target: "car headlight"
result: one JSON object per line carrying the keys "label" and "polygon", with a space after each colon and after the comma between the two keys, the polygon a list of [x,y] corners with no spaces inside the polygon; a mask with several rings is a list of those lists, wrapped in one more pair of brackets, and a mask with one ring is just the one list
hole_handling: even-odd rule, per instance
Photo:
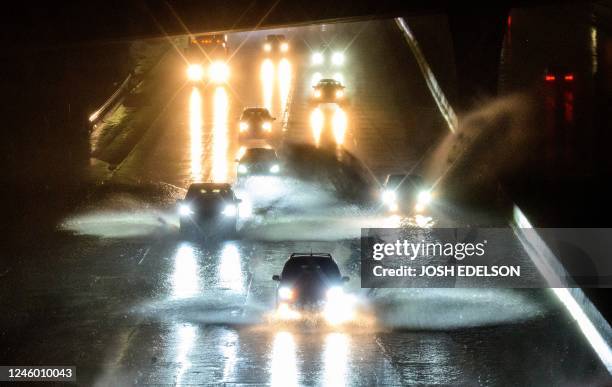
{"label": "car headlight", "polygon": [[344,95],[344,91],[342,90],[337,90],[335,94],[336,98],[342,98]]}
{"label": "car headlight", "polygon": [[194,213],[188,204],[180,204],[178,208],[179,215],[185,217],[190,215]]}
{"label": "car headlight", "polygon": [[237,212],[237,209],[235,205],[231,204],[228,205],[227,204],[222,213],[226,216],[229,217],[231,217],[236,216]]}
{"label": "car headlight", "polygon": [[245,174],[249,171],[248,170],[247,166],[243,165],[244,164],[239,164],[237,168],[238,173],[241,174]]}
{"label": "car headlight", "polygon": [[315,90],[314,94],[315,98],[320,98],[322,94],[321,91],[322,90]]}
{"label": "car headlight", "polygon": [[278,173],[280,170],[280,166],[277,164],[270,166],[270,172],[273,173]]}
{"label": "car headlight", "polygon": [[249,129],[249,124],[247,122],[241,121],[239,124],[239,128],[240,132],[243,132]]}
{"label": "car headlight", "polygon": [[420,191],[417,196],[417,202],[423,204],[423,205],[427,205],[431,203],[432,199],[432,197],[431,192],[427,190],[422,190],[424,191]]}
{"label": "car headlight", "polygon": [[382,201],[386,204],[390,205],[395,203],[396,199],[396,194],[394,190],[384,190],[382,194]]}
{"label": "car headlight", "polygon": [[269,52],[271,51],[272,47],[270,43],[265,43],[263,46],[264,51]]}
{"label": "car headlight", "polygon": [[317,52],[312,55],[312,59],[311,59],[313,64],[318,65],[322,64],[324,60],[323,54],[319,52]]}
{"label": "car headlight", "polygon": [[226,82],[229,78],[229,67],[227,63],[220,61],[216,61],[211,64],[209,70],[209,75],[212,82],[218,83],[222,83]]}
{"label": "car headlight", "polygon": [[262,128],[267,131],[271,131],[271,129],[272,127],[270,122],[267,121],[262,123]]}
{"label": "car headlight", "polygon": [[293,298],[294,294],[293,289],[290,289],[292,288],[285,286],[283,286],[278,289],[278,295],[280,299],[285,300],[290,300]]}
{"label": "car headlight", "polygon": [[283,42],[282,44],[281,42],[280,48],[281,52],[286,53],[284,52],[288,52],[289,48],[289,44],[285,42]]}
{"label": "car headlight", "polygon": [[344,54],[341,52],[337,52],[332,55],[332,63],[335,65],[339,66],[343,64],[345,60]]}
{"label": "car headlight", "polygon": [[420,191],[417,195],[417,198],[415,206],[415,211],[420,212],[424,211],[431,202],[432,200],[432,195],[430,191],[428,190],[422,190],[424,191]]}
{"label": "car headlight", "polygon": [[198,64],[192,64],[188,66],[187,71],[187,76],[190,81],[201,81],[204,75],[204,71],[202,65]]}
{"label": "car headlight", "polygon": [[339,286],[334,286],[330,288],[326,291],[326,296],[328,300],[336,300],[344,295],[344,293],[343,289]]}

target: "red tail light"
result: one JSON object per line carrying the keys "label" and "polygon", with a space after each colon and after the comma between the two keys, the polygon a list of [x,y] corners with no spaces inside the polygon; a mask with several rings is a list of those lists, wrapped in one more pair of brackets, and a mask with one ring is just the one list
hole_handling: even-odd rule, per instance
{"label": "red tail light", "polygon": [[548,74],[546,75],[545,76],[545,81],[552,82],[556,80],[556,77],[554,75]]}
{"label": "red tail light", "polygon": [[564,76],[564,80],[567,81],[573,81],[574,79],[574,75],[570,73],[571,74],[567,74]]}

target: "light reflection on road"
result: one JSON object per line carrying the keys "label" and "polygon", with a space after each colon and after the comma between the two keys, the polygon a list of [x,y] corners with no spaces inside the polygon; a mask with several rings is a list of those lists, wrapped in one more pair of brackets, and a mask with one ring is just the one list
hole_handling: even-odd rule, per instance
{"label": "light reflection on road", "polygon": [[338,105],[334,105],[331,108],[328,104],[314,108],[311,112],[310,117],[310,123],[314,144],[318,147],[327,141],[332,141],[337,146],[341,146],[344,144],[347,130],[348,122],[347,114],[343,108]]}
{"label": "light reflection on road", "polygon": [[285,114],[288,109],[287,103],[291,87],[292,75],[292,71],[291,64],[288,59],[284,58],[280,60],[278,72],[279,88],[280,106],[279,115]]}
{"label": "light reflection on road", "polygon": [[222,288],[226,288],[236,292],[240,292],[244,291],[244,281],[241,263],[241,259],[239,251],[235,243],[231,242],[226,243],[221,252],[220,262],[218,268],[219,281]]}
{"label": "light reflection on road", "polygon": [[189,356],[197,337],[197,327],[190,324],[176,325],[177,345],[177,352],[175,361],[180,365],[176,376],[176,386],[180,386],[183,385],[183,377],[192,364],[189,359]]}
{"label": "light reflection on road", "polygon": [[171,280],[172,294],[174,298],[180,299],[192,297],[200,293],[200,289],[199,274],[200,268],[195,255],[193,247],[188,244],[182,244],[179,247],[174,257],[174,269]]}
{"label": "light reflection on road", "polygon": [[227,182],[229,178],[228,173],[229,134],[228,127],[229,104],[227,91],[224,87],[220,86],[215,88],[213,98],[213,130],[212,134],[213,138],[212,159],[212,180],[215,182]]}
{"label": "light reflection on road", "polygon": [[200,91],[197,87],[193,87],[190,97],[189,104],[189,119],[190,141],[190,163],[191,177],[192,181],[202,181],[202,158],[203,154],[202,139],[203,116],[202,103],[202,97]]}
{"label": "light reflection on road", "polygon": [[330,386],[342,386],[346,384],[347,374],[348,357],[350,348],[350,340],[348,334],[337,332],[326,335],[325,339],[323,357],[324,371],[324,384]]}
{"label": "light reflection on road", "polygon": [[273,343],[271,365],[271,385],[284,387],[297,386],[298,384],[297,376],[296,349],[295,341],[293,335],[288,332],[282,331],[275,334]]}
{"label": "light reflection on road", "polygon": [[262,85],[263,97],[263,106],[271,112],[272,112],[273,104],[274,87],[275,79],[275,67],[271,59],[266,59],[262,62],[260,76]]}

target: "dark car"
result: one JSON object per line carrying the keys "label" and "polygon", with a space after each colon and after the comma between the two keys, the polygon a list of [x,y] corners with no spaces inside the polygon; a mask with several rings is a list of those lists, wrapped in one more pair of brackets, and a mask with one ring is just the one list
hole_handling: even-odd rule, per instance
{"label": "dark car", "polygon": [[265,43],[264,41],[263,48],[264,52],[272,54],[275,53],[287,53],[289,50],[289,43],[285,35],[279,34],[271,34],[266,36]]}
{"label": "dark car", "polygon": [[342,103],[345,99],[345,95],[344,86],[338,81],[334,79],[322,79],[312,88],[314,89],[313,96],[313,101],[316,103]]}
{"label": "dark car", "polygon": [[409,174],[391,174],[386,177],[382,190],[381,197],[383,204],[389,212],[413,213],[414,212],[420,213],[425,211],[430,204],[432,199],[432,195],[421,176]]}
{"label": "dark car", "polygon": [[280,276],[275,274],[272,279],[279,282],[276,299],[277,309],[308,310],[321,310],[331,298],[336,298],[343,290],[342,285],[350,279],[342,276],[338,267],[330,254],[309,254],[293,253],[285,264]]}
{"label": "dark car", "polygon": [[245,151],[243,156],[238,160],[237,171],[238,178],[257,175],[278,175],[281,171],[281,166],[279,158],[274,149],[264,148],[250,148]]}
{"label": "dark car", "polygon": [[184,200],[179,201],[178,208],[180,219],[180,231],[183,236],[208,236],[219,235],[225,237],[230,237],[236,233],[236,229],[238,214],[238,205],[241,201],[236,196],[230,185],[226,183],[195,183],[190,185]]}
{"label": "dark car", "polygon": [[239,122],[239,131],[240,139],[266,139],[272,134],[272,123],[275,119],[266,108],[253,107],[251,108],[246,108],[242,113]]}

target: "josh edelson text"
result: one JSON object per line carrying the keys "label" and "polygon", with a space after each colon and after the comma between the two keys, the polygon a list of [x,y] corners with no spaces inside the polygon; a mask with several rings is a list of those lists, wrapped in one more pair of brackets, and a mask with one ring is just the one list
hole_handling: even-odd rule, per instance
{"label": "josh edelson text", "polygon": [[[487,247],[487,240],[466,243],[460,242],[419,241],[415,242],[404,239],[389,243],[373,243],[372,248],[372,259],[381,263],[376,265],[372,266],[372,273],[374,277],[521,277],[521,265],[506,265],[470,264],[466,261],[458,263],[467,258],[480,258],[480,262],[485,255]],[[388,267],[384,266],[382,261],[386,258],[391,258],[395,261],[399,259],[406,263],[398,266]],[[446,258],[454,261],[444,264],[435,264],[436,258]]]}

